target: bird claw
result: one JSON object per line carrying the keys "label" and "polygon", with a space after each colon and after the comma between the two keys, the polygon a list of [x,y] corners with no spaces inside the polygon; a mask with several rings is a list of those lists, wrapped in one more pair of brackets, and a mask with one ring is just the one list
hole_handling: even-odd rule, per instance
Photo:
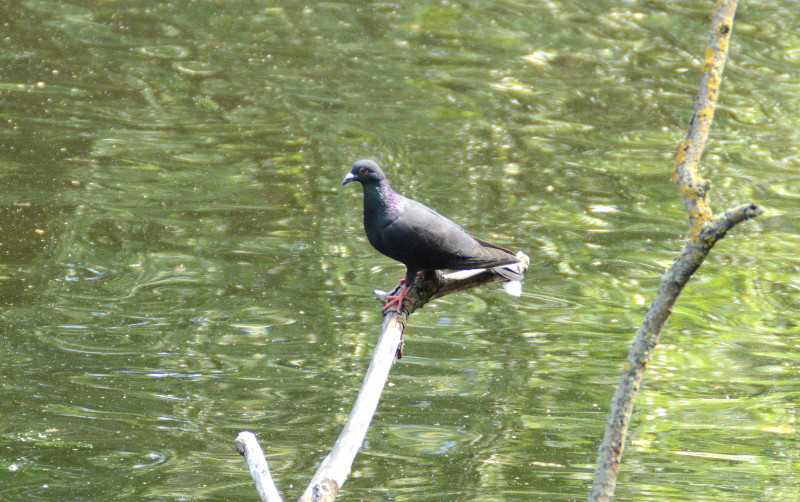
{"label": "bird claw", "polygon": [[387,296],[388,303],[382,308],[382,312],[385,312],[393,306],[395,306],[397,311],[401,310],[405,300],[411,301],[411,297],[408,297],[406,293],[410,290],[411,286],[405,286],[405,284],[398,295],[391,295]]}

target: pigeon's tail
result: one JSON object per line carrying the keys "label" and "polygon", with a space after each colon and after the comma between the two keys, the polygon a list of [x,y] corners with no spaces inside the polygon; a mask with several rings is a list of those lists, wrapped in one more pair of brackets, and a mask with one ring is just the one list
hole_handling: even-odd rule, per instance
{"label": "pigeon's tail", "polygon": [[524,273],[528,266],[529,262],[529,257],[520,251],[516,256],[520,261],[518,262],[497,267],[491,269],[493,272],[507,280],[503,285],[504,288],[508,294],[515,297],[520,297],[522,290],[521,281],[524,277]]}
{"label": "pigeon's tail", "polygon": [[524,272],[528,266],[521,262],[518,262],[493,268],[491,270],[500,276],[510,281],[521,281],[524,277]]}

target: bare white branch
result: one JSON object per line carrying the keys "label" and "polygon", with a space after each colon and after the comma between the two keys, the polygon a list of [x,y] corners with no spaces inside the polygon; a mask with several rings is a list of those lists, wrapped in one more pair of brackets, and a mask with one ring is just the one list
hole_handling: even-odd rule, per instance
{"label": "bare white branch", "polygon": [[247,431],[242,431],[234,441],[240,454],[244,456],[247,463],[253,480],[262,502],[283,502],[271,476],[266,459],[254,433]]}

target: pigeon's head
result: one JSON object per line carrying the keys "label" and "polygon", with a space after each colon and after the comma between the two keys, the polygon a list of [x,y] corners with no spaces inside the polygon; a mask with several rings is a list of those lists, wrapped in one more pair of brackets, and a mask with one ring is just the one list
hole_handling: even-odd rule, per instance
{"label": "pigeon's head", "polygon": [[353,181],[361,182],[362,183],[379,182],[386,179],[384,174],[376,162],[368,159],[364,159],[356,162],[350,172],[345,177],[342,184],[345,185]]}

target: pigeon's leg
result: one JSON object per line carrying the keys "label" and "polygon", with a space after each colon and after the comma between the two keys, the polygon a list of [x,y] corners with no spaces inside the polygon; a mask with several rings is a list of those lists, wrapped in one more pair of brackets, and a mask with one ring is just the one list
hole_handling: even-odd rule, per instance
{"label": "pigeon's leg", "polygon": [[[428,272],[421,271],[416,273],[416,277],[419,278],[424,278]],[[401,278],[398,285],[401,285],[406,283],[406,277],[404,276],[405,277]]]}
{"label": "pigeon's leg", "polygon": [[407,300],[411,301],[410,297],[407,296],[407,293],[411,288],[414,285],[417,274],[417,270],[407,270],[406,276],[402,279],[400,281],[399,285],[404,285],[398,295],[391,295],[387,296],[387,300],[390,300],[383,306],[382,312],[385,312],[394,305],[398,311],[402,308],[403,301]]}

